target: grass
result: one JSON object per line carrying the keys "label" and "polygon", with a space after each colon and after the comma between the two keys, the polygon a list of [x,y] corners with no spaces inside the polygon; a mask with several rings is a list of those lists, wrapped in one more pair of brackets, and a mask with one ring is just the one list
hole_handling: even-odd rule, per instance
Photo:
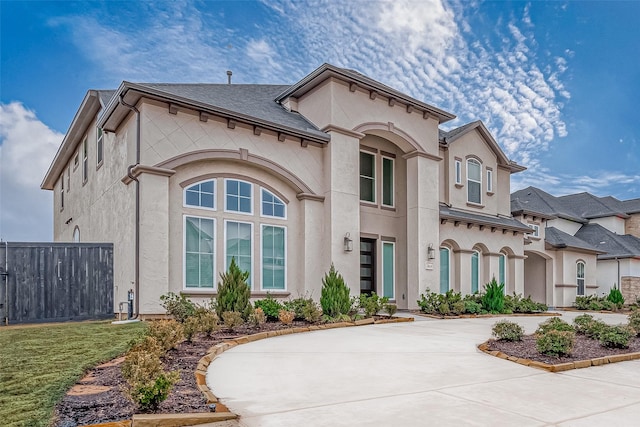
{"label": "grass", "polygon": [[144,323],[136,323],[121,325],[115,325],[103,322],[91,322],[0,327],[0,423],[4,426],[37,426],[47,427],[51,422],[55,404],[63,397],[67,390],[93,366],[112,359],[125,352],[131,339],[138,335],[146,327]]}

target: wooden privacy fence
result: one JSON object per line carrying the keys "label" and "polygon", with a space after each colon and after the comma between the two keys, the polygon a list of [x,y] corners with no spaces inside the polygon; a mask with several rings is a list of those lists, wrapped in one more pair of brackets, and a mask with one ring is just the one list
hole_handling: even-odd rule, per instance
{"label": "wooden privacy fence", "polygon": [[4,324],[72,320],[95,319],[112,317],[114,312],[113,255],[113,244],[77,243],[12,243],[0,242],[0,321]]}

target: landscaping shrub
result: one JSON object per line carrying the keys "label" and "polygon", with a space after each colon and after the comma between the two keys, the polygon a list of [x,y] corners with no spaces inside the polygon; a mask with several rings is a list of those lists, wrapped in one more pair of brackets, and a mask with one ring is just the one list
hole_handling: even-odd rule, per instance
{"label": "landscaping shrub", "polygon": [[364,311],[365,317],[372,317],[376,315],[383,309],[384,305],[388,302],[389,298],[385,297],[380,298],[374,291],[371,295],[361,294],[358,300],[358,307]]}
{"label": "landscaping shrub", "polygon": [[451,313],[455,315],[459,315],[465,313],[465,302],[461,301],[458,301],[450,305]]}
{"label": "landscaping shrub", "polygon": [[352,301],[350,297],[348,285],[347,287],[342,276],[336,270],[332,263],[329,271],[322,280],[322,288],[320,302],[324,315],[333,318],[343,315],[348,315],[352,308]]}
{"label": "landscaping shrub", "polygon": [[434,314],[439,313],[439,307],[442,302],[442,295],[431,291],[427,289],[425,294],[421,294],[421,299],[417,301],[421,311],[427,314]]}
{"label": "landscaping shrub", "polygon": [[465,300],[464,302],[463,300],[464,307],[464,311],[465,313],[474,314],[479,314],[482,310],[482,304],[477,302],[473,300]]}
{"label": "landscaping shrub", "polygon": [[541,323],[536,331],[536,334],[544,334],[552,330],[559,331],[575,332],[574,327],[565,321],[558,317],[552,317]]}
{"label": "landscaping shrub", "polygon": [[174,371],[169,373],[163,373],[159,375],[153,380],[133,385],[129,393],[131,398],[138,406],[141,410],[146,411],[156,409],[162,401],[166,400],[173,385],[179,381],[179,373]]}
{"label": "landscaping shrub", "polygon": [[266,323],[266,316],[262,308],[258,307],[253,312],[250,316],[249,318],[249,322],[253,325],[257,327]]}
{"label": "landscaping shrub", "polygon": [[527,313],[544,312],[548,310],[548,306],[546,304],[533,301],[530,296],[523,298],[522,295],[519,295],[514,292],[513,295],[505,295],[505,311],[510,310],[514,313]]}
{"label": "landscaping shrub", "polygon": [[522,337],[524,334],[524,329],[517,323],[506,320],[502,320],[496,323],[495,323],[492,329],[492,335],[496,337],[498,340],[509,341],[521,341]]}
{"label": "landscaping shrub", "polygon": [[219,329],[219,319],[217,315],[212,311],[204,307],[198,307],[196,311],[195,317],[199,323],[199,331],[204,332],[208,338],[211,334]]}
{"label": "landscaping shrub", "polygon": [[438,313],[442,315],[446,315],[450,314],[450,310],[449,303],[445,301],[441,303],[438,309]]}
{"label": "landscaping shrub", "polygon": [[199,318],[195,316],[190,316],[192,317],[187,318],[182,325],[183,327],[183,332],[185,340],[190,343],[195,335],[199,332],[201,327]]}
{"label": "landscaping shrub", "polygon": [[278,311],[280,312],[279,313],[278,317],[281,323],[285,324],[283,325],[291,325],[295,317],[295,313],[291,311],[283,310]]}
{"label": "landscaping shrub", "polygon": [[629,341],[635,333],[633,329],[626,325],[621,325],[611,326],[607,325],[600,333],[598,337],[601,345],[608,348],[629,348]]}
{"label": "landscaping shrub", "polygon": [[383,308],[384,312],[387,314],[389,318],[393,317],[394,315],[397,311],[397,305],[395,304],[390,303],[386,303]]}
{"label": "landscaping shrub", "polygon": [[268,293],[266,298],[259,300],[255,301],[254,304],[255,308],[261,308],[265,315],[268,320],[278,320],[279,311],[285,309],[284,305]]}
{"label": "landscaping shrub", "polygon": [[594,319],[590,322],[584,327],[584,334],[588,337],[594,339],[598,339],[603,331],[609,326],[603,321]]}
{"label": "landscaping shrub", "polygon": [[495,314],[503,312],[504,308],[504,284],[498,284],[495,277],[489,283],[484,286],[484,294],[482,298],[482,307],[487,311]]}
{"label": "landscaping shrub", "polygon": [[619,309],[618,305],[613,302],[608,300],[609,299],[604,299],[600,302],[602,309],[602,310],[609,311],[617,311],[618,307]]}
{"label": "landscaping shrub", "polygon": [[628,325],[632,328],[633,328],[637,336],[640,336],[640,310],[634,310],[633,312],[628,315]]}
{"label": "landscaping shrub", "polygon": [[183,324],[179,323],[175,320],[159,320],[150,322],[147,332],[147,335],[156,339],[158,343],[164,352],[176,347],[184,338]]}
{"label": "landscaping shrub", "polygon": [[590,306],[591,301],[593,300],[593,295],[588,295],[590,296],[576,296],[575,302],[574,303],[574,307],[579,310],[588,310]]}
{"label": "landscaping shrub", "polygon": [[614,284],[613,288],[610,291],[607,297],[607,300],[612,303],[619,309],[623,307],[625,300],[621,292],[618,287]]}
{"label": "landscaping shrub", "polygon": [[182,323],[189,317],[194,315],[196,311],[196,305],[183,295],[178,295],[172,292],[167,293],[167,294],[160,296],[161,304],[169,316],[170,314],[177,321]]}
{"label": "landscaping shrub", "polygon": [[597,299],[593,299],[589,302],[588,306],[588,310],[597,311],[599,311],[603,309],[603,304]]}
{"label": "landscaping shrub", "polygon": [[575,332],[564,330],[557,330],[551,329],[544,333],[537,335],[536,340],[536,345],[538,352],[546,355],[557,356],[570,355],[575,342]]}
{"label": "landscaping shrub", "polygon": [[574,330],[579,334],[586,335],[590,328],[590,324],[595,321],[594,317],[588,314],[584,314],[576,317],[573,322],[574,326]]}
{"label": "landscaping shrub", "polygon": [[240,314],[243,319],[247,319],[251,312],[251,306],[249,302],[250,296],[250,288],[247,282],[249,276],[249,272],[243,272],[236,263],[233,257],[229,266],[228,271],[220,274],[221,280],[218,284],[218,293],[216,303],[216,312],[219,318],[221,317],[224,312],[236,312]]}
{"label": "landscaping shrub", "polygon": [[223,322],[227,328],[232,331],[236,328],[240,326],[244,323],[241,313],[232,311],[225,311],[222,315]]}
{"label": "landscaping shrub", "polygon": [[295,312],[295,320],[304,320],[311,323],[314,323],[320,320],[322,313],[320,308],[316,302],[310,297],[301,297],[284,302],[284,309]]}

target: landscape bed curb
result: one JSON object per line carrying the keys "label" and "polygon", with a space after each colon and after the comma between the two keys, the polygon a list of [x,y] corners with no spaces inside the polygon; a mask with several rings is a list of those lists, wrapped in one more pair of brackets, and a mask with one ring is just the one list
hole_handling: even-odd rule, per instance
{"label": "landscape bed curb", "polygon": [[574,312],[578,312],[587,314],[591,313],[606,314],[618,314],[627,315],[635,311],[631,309],[620,309],[615,311],[609,310],[585,310],[579,309],[572,307],[562,307],[555,310],[561,311]]}
{"label": "landscape bed curb", "polygon": [[554,373],[594,366],[598,366],[606,364],[640,359],[640,352],[636,352],[606,356],[590,359],[576,361],[556,364],[548,364],[543,362],[535,361],[523,358],[519,358],[515,356],[510,356],[498,350],[489,350],[489,340],[476,347],[481,351],[492,356],[507,360],[527,366],[543,370]]}
{"label": "landscape bed curb", "polygon": [[412,314],[434,319],[470,319],[481,318],[510,317],[552,317],[563,316],[559,313],[546,312],[526,313],[497,314],[473,314],[453,315],[449,316],[428,314],[417,311],[416,312],[412,312]]}

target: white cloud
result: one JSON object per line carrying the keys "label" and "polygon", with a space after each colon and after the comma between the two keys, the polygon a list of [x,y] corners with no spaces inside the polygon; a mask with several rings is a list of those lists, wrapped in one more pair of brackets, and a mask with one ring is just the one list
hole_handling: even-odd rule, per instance
{"label": "white cloud", "polygon": [[52,237],[52,193],[39,188],[42,179],[64,135],[50,129],[36,117],[35,112],[28,109],[18,102],[13,102],[8,104],[0,104],[0,237],[6,241],[50,241]]}
{"label": "white cloud", "polygon": [[634,195],[634,190],[640,186],[640,174],[627,174],[619,172],[609,171],[594,171],[587,175],[552,174],[549,170],[538,166],[528,173],[514,175],[512,179],[511,192],[530,186],[541,188],[556,196],[587,192],[601,197],[615,194],[624,199],[624,194]]}

